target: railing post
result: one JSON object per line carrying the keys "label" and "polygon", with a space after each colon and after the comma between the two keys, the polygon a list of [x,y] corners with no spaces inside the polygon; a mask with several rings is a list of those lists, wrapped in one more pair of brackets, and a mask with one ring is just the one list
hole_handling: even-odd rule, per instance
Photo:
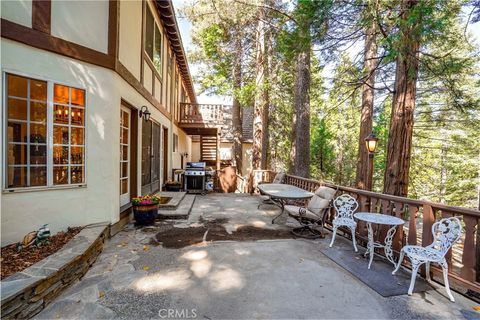
{"label": "railing post", "polygon": [[478,219],[474,217],[468,216],[464,216],[465,230],[465,237],[462,258],[462,262],[463,266],[461,269],[461,277],[469,281],[475,281],[476,277],[475,264],[476,266],[475,255],[476,257],[475,242],[475,233],[478,232]]}
{"label": "railing post", "polygon": [[[432,226],[435,221],[435,217],[433,209],[429,204],[424,204],[423,207],[423,213],[422,240],[422,246],[425,247],[432,243],[433,239],[432,229],[431,231]],[[421,271],[422,276],[425,276],[425,267],[422,266]]]}
{"label": "railing post", "polygon": [[431,228],[434,222],[435,222],[435,218],[434,213],[432,207],[428,204],[424,204],[423,207],[423,214],[422,241],[422,246],[426,246],[432,243],[433,239],[432,231]]}

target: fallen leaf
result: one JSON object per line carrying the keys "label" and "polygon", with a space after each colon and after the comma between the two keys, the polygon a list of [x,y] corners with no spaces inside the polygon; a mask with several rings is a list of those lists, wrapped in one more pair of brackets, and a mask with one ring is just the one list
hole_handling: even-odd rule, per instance
{"label": "fallen leaf", "polygon": [[480,306],[477,306],[473,307],[474,310],[478,312],[480,312]]}
{"label": "fallen leaf", "polygon": [[148,266],[144,266],[143,269],[145,271],[147,271],[151,268]]}
{"label": "fallen leaf", "polygon": [[105,296],[105,292],[104,291],[100,291],[99,293],[99,297],[100,299],[104,297]]}
{"label": "fallen leaf", "polygon": [[148,251],[150,249],[148,245],[144,245],[143,248],[144,251]]}

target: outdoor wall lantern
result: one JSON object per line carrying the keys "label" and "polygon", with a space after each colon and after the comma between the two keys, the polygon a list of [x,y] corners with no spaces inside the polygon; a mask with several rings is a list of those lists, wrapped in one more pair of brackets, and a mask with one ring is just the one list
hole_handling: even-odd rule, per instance
{"label": "outdoor wall lantern", "polygon": [[145,121],[149,121],[151,113],[150,112],[147,107],[148,106],[142,106],[139,112],[139,116],[141,119],[142,115]]}
{"label": "outdoor wall lantern", "polygon": [[372,133],[365,138],[366,147],[369,153],[369,157],[373,157],[378,145],[378,141],[379,139]]}

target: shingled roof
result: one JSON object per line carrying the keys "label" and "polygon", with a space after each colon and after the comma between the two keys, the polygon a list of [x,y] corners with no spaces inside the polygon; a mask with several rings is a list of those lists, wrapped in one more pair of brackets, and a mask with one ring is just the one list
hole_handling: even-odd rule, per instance
{"label": "shingled roof", "polygon": [[[243,107],[242,110],[242,142],[253,142],[253,107]],[[224,106],[223,114],[224,122],[222,125],[221,140],[225,142],[233,142],[232,121],[232,117],[231,106]]]}

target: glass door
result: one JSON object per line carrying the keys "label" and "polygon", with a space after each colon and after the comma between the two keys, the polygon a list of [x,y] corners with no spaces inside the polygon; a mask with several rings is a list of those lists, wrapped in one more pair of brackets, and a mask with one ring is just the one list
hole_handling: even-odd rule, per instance
{"label": "glass door", "polygon": [[161,163],[160,154],[160,143],[161,139],[160,134],[161,133],[160,126],[156,123],[150,121],[147,123],[143,122],[142,127],[142,195],[150,194],[160,190],[160,167]]}
{"label": "glass door", "polygon": [[130,200],[130,142],[130,115],[131,111],[127,108],[122,106],[120,113],[120,206],[126,205]]}

